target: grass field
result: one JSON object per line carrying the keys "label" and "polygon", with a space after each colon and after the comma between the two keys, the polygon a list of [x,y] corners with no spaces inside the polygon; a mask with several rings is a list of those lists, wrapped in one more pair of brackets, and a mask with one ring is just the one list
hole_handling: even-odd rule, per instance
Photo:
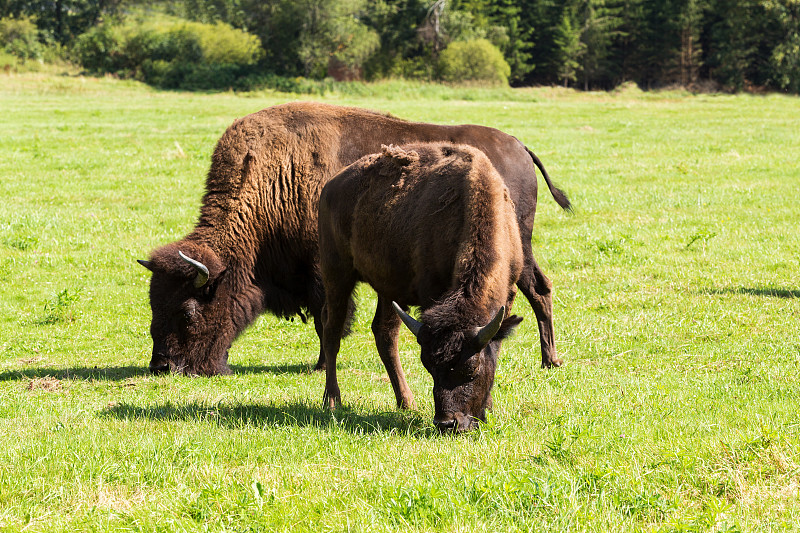
{"label": "grass field", "polygon": [[535,151],[575,204],[574,214],[564,214],[542,188],[533,249],[554,284],[557,345],[566,366],[550,371],[539,370],[538,335],[530,306],[520,297],[514,310],[527,318],[502,352],[494,390],[495,412],[479,431],[457,437],[440,435],[432,428],[432,380],[421,365],[417,346],[406,330],[401,339],[402,358],[419,410],[400,413],[368,329],[375,303],[369,289],[362,288],[354,334],[343,343],[339,376],[345,407],[334,414],[322,408],[323,374],[309,372],[319,350],[312,325],[263,316],[230,349],[234,376],[207,379],[149,375],[149,273],[134,262],[155,247],[179,238],[193,227],[214,142],[235,118],[296,97],[272,93],[240,95],[156,92],[141,85],[113,80],[29,74],[0,79],[0,531],[800,531],[800,169],[800,99],[778,96],[736,96],[625,92],[585,94],[547,88],[511,91],[447,90],[390,85],[323,96],[324,101],[372,108],[417,121],[487,124],[515,135]]}

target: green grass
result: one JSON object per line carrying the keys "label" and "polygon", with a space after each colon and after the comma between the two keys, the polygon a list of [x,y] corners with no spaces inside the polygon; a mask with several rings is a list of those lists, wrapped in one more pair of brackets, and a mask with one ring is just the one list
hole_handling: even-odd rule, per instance
{"label": "green grass", "polygon": [[539,370],[538,335],[530,306],[520,298],[514,310],[526,317],[516,336],[505,344],[494,390],[495,412],[479,431],[461,437],[441,436],[432,429],[432,382],[407,331],[401,339],[402,358],[420,409],[400,413],[368,330],[375,300],[363,287],[354,334],[343,343],[339,374],[345,408],[332,414],[322,408],[323,375],[308,371],[319,350],[312,325],[261,317],[230,349],[234,376],[206,379],[149,376],[149,273],[134,262],[155,247],[181,237],[193,227],[214,142],[234,119],[294,97],[268,92],[241,95],[158,92],[132,82],[41,74],[0,76],[0,530],[17,531],[797,531],[800,527],[800,219],[797,202],[800,186],[800,99],[780,96],[737,96],[626,92],[584,94],[550,88],[517,90],[419,88],[396,82],[327,94],[324,101],[368,107],[419,121],[486,124],[516,135],[535,151],[575,203],[575,214],[563,214],[543,187],[533,249],[554,283],[557,346],[567,365],[552,371]]}

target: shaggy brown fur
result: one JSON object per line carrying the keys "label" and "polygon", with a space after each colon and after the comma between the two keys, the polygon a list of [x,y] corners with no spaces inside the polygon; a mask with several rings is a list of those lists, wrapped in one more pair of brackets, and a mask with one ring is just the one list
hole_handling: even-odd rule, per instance
{"label": "shaggy brown fur", "polygon": [[[550,284],[534,260],[530,246],[537,196],[534,162],[541,169],[553,195],[562,207],[569,208],[569,201],[551,182],[540,163],[518,140],[495,129],[479,126],[443,126],[409,122],[361,109],[306,102],[275,106],[235,121],[218,141],[209,170],[200,218],[194,230],[183,239],[154,251],[150,260],[140,262],[154,272],[151,287],[153,354],[150,365],[152,371],[176,370],[190,374],[209,375],[228,372],[227,351],[233,341],[261,312],[268,311],[283,317],[311,314],[319,337],[322,333],[323,290],[319,270],[317,243],[317,204],[321,187],[338,171],[364,155],[380,151],[381,144],[444,140],[471,145],[485,152],[507,184],[516,207],[526,264],[518,285],[534,307],[542,337],[542,366],[560,365],[554,348]],[[193,286],[197,271],[178,256],[179,251],[210,268],[209,282],[199,289]],[[325,365],[321,352],[317,367]]]}
{"label": "shaggy brown fur", "polygon": [[[332,408],[340,400],[336,372],[336,355],[346,322],[349,297],[357,281],[366,281],[377,291],[380,310],[393,300],[405,308],[412,304],[424,310],[417,338],[421,345],[423,362],[434,377],[435,420],[440,427],[466,430],[483,417],[489,403],[500,340],[522,319],[506,316],[502,336],[484,344],[475,340],[475,334],[503,309],[510,310],[524,262],[519,228],[508,190],[486,156],[475,148],[447,143],[432,143],[383,148],[382,153],[365,157],[343,170],[324,187],[320,200],[319,221],[320,260],[326,295],[327,314],[323,339],[327,365],[326,396]],[[397,353],[398,317],[379,312],[373,325],[380,355],[389,372],[399,407],[412,406],[414,398],[407,386]]]}

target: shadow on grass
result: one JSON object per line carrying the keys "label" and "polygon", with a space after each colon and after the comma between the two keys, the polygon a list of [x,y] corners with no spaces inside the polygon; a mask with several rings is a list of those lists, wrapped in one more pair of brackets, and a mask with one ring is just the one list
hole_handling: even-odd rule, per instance
{"label": "shadow on grass", "polygon": [[85,367],[63,368],[52,368],[44,367],[5,371],[0,374],[0,382],[6,381],[43,378],[48,377],[64,380],[87,380],[110,381],[120,381],[149,374],[147,367],[133,366],[125,366],[121,367]]}
{"label": "shadow on grass", "polygon": [[339,429],[358,434],[371,434],[395,432],[414,436],[427,437],[438,434],[430,422],[419,413],[411,412],[385,412],[365,413],[346,407],[341,408],[333,412],[321,406],[316,407],[303,403],[290,403],[282,405],[245,404],[229,406],[225,405],[211,405],[194,402],[179,406],[170,402],[165,404],[145,407],[123,403],[111,406],[100,412],[100,416],[126,420],[212,422],[229,429],[239,429],[247,427],[314,427],[328,429]]}
{"label": "shadow on grass", "polygon": [[286,364],[264,365],[239,365],[231,364],[230,367],[234,374],[257,374],[261,373],[280,374],[311,374],[313,371],[313,366],[310,364],[297,363],[299,364]]}
{"label": "shadow on grass", "polygon": [[[44,367],[38,367],[0,372],[0,382],[9,381],[50,377],[61,380],[86,380],[109,381],[122,381],[132,378],[152,375],[146,366],[98,367],[89,367],[58,368]],[[234,374],[257,374],[262,373],[279,374],[309,374],[313,372],[311,364],[284,364],[282,365],[231,365]]]}
{"label": "shadow on grass", "polygon": [[745,294],[764,297],[773,297],[789,299],[800,298],[800,290],[766,288],[734,287],[733,288],[711,289],[706,289],[701,292],[708,294]]}

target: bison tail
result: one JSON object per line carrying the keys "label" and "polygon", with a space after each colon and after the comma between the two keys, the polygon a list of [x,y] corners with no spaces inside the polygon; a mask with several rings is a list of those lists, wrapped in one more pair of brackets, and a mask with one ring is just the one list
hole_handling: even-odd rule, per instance
{"label": "bison tail", "polygon": [[540,170],[555,201],[564,209],[570,211],[573,209],[570,201],[566,194],[560,189],[554,185],[543,165],[540,159],[529,149],[525,147],[526,150],[532,159],[534,163]]}

